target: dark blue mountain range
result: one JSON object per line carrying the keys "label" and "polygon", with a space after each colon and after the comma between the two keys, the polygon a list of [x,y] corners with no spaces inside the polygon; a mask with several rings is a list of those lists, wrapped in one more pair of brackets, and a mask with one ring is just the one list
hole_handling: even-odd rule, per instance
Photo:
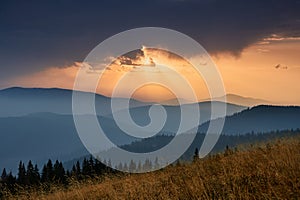
{"label": "dark blue mountain range", "polygon": [[[5,167],[9,170],[15,171],[15,168],[20,160],[26,161],[30,159],[37,163],[44,163],[48,159],[58,159],[64,161],[74,159],[89,154],[80,140],[75,128],[72,113],[72,91],[60,89],[38,89],[11,88],[0,91],[0,168]],[[227,114],[232,116],[226,117],[223,134],[244,134],[250,132],[263,132],[271,130],[278,130],[296,128],[300,128],[300,107],[260,106],[247,109],[246,107],[232,104],[227,104]],[[118,127],[113,119],[110,107],[110,98],[99,95],[95,95],[96,107],[103,115],[98,115],[98,120],[107,135],[111,141],[120,146],[129,145],[133,142],[140,140],[126,134]],[[149,123],[149,103],[145,103],[130,99],[130,113],[133,120],[140,125],[145,125]],[[180,120],[180,106],[170,106],[164,106],[168,116],[165,126],[157,135],[173,135]],[[201,113],[199,132],[205,132],[209,122],[211,105],[222,106],[223,102],[202,102],[198,103]],[[121,113],[125,111],[121,108],[116,111]],[[127,99],[120,98],[119,101],[127,101]],[[86,115],[87,120],[93,116]],[[181,106],[191,106],[188,104]]]}

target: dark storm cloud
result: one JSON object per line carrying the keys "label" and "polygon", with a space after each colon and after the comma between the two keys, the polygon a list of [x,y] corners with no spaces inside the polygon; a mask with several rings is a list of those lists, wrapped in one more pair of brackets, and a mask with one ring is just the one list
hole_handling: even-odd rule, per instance
{"label": "dark storm cloud", "polygon": [[63,66],[73,62],[82,60],[92,48],[108,37],[121,31],[137,27],[154,26],[170,28],[185,33],[200,42],[210,53],[229,52],[237,55],[242,49],[264,37],[274,33],[286,36],[300,36],[300,19],[299,15],[300,1],[264,1],[260,0],[242,1],[207,0],[203,1],[182,1],[172,0],[150,1],[65,1],[52,0],[54,1],[0,1],[0,57],[1,61],[0,72],[0,79],[31,72],[51,66]]}

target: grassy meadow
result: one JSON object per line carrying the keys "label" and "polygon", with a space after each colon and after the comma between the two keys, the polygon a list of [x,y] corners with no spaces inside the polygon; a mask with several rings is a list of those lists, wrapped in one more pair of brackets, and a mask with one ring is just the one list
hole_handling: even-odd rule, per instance
{"label": "grassy meadow", "polygon": [[51,200],[64,199],[76,200],[91,199],[300,199],[300,137],[293,137],[257,145],[243,146],[233,150],[228,148],[225,152],[209,156],[203,159],[196,160],[192,163],[178,163],[158,171],[142,174],[126,174],[108,175],[103,178],[87,180],[83,182],[72,180],[70,186],[65,188],[55,185],[51,186],[47,192],[40,189],[23,189],[19,187],[17,196],[5,193],[4,199],[47,199]]}

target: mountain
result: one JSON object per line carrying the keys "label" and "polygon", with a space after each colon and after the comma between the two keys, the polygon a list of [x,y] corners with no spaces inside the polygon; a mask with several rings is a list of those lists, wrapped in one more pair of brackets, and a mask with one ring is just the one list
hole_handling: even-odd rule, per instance
{"label": "mountain", "polygon": [[[279,139],[300,136],[300,129],[294,129],[296,130],[291,130],[273,131],[261,133],[255,133],[239,135],[226,135],[222,134],[213,148],[211,152],[212,154],[222,152],[228,148],[233,149],[237,147],[243,146],[244,150],[248,146],[258,144],[262,142],[268,142],[272,141]],[[166,135],[158,135],[150,138],[147,138],[124,145],[122,145],[119,147],[129,152],[140,153],[146,153],[155,151],[160,149],[169,143],[170,143],[174,136]],[[196,148],[200,149],[201,146],[204,140],[205,134],[198,132],[199,133],[188,134],[184,134],[178,135],[178,140],[183,141],[188,138],[195,137],[192,143],[179,159],[181,160],[190,161],[192,160]],[[85,155],[85,156],[65,162],[65,166],[70,170],[75,163],[78,159],[81,163],[84,158],[88,158],[90,155]],[[107,161],[108,159],[103,158],[103,156],[108,155],[118,155],[115,148],[112,148],[107,151],[100,154],[100,158],[101,158]],[[164,157],[172,157],[174,152],[170,151],[168,152],[164,152]],[[112,163],[113,166],[116,166],[120,163]],[[138,163],[140,160],[137,159],[133,162]]]}
{"label": "mountain", "polygon": [[161,104],[168,106],[176,106],[180,104],[179,102],[180,100],[181,104],[189,104],[194,103],[188,100],[184,99],[180,98],[182,99],[178,99],[174,98],[176,99],[170,99],[159,102]]}
{"label": "mountain", "polygon": [[[0,145],[0,167],[5,166],[8,168],[17,166],[16,164],[21,160],[26,161],[30,159],[38,163],[44,163],[49,158],[54,159],[67,160],[88,154],[79,137],[76,131],[72,115],[64,115],[49,113],[37,113],[24,116],[0,118],[0,136],[1,140]],[[114,122],[113,120],[98,116],[99,121],[103,130],[108,133],[107,136],[114,144],[121,145],[130,143],[136,139],[122,132]],[[93,116],[88,115],[84,116],[84,120],[90,120]],[[104,146],[104,144],[99,141],[99,146]]]}
{"label": "mountain", "polygon": [[49,113],[39,113],[18,117],[12,117],[0,118],[0,135],[1,139],[0,146],[0,167],[6,166],[10,170],[16,170],[16,163],[21,160],[26,161],[30,159],[38,163],[42,163],[46,161],[48,157],[54,159],[59,159],[64,160],[65,158],[76,157],[79,155],[87,153],[82,144],[77,134],[74,126],[72,117],[65,115],[61,115]]}
{"label": "mountain", "polygon": [[[72,114],[72,90],[63,89],[55,88],[26,88],[15,87],[11,88],[0,90],[0,117],[19,116],[25,115],[33,113],[48,112],[59,114]],[[95,97],[95,105],[97,114],[102,115],[108,115],[112,113],[111,108],[110,110],[111,99],[102,95],[96,94]],[[148,105],[147,103],[140,102],[130,98],[130,107],[136,107]],[[120,102],[125,102],[129,99],[119,98],[114,99]],[[81,92],[84,96],[93,95],[93,93]],[[125,109],[121,107],[120,107],[119,109]]]}
{"label": "mountain", "polygon": [[[0,117],[20,116],[35,113],[49,112],[59,114],[72,114],[72,90],[63,89],[55,88],[26,88],[15,87],[11,88],[0,90]],[[111,98],[107,97],[97,94],[95,94],[95,106],[97,114],[103,116],[112,116],[112,111],[110,108],[111,102]],[[147,107],[140,110],[147,110],[150,106],[156,103],[142,102],[133,99],[129,99],[130,104],[129,105],[130,108]],[[245,106],[239,106],[239,104],[232,104],[230,103],[227,110],[229,115],[242,110],[245,109]],[[161,103],[167,108],[169,106],[169,108],[179,106],[174,102],[178,100],[169,100],[171,101]],[[200,107],[204,110],[210,109],[210,101],[198,102]],[[127,104],[128,99],[122,98],[115,98],[114,100],[121,103],[119,105]],[[92,95],[92,93],[82,92],[85,96]],[[184,100],[186,108],[191,103]],[[122,106],[117,109],[117,111],[123,110],[126,108]],[[221,106],[221,103],[216,101],[217,106]],[[203,119],[207,119],[207,117],[203,117]]]}
{"label": "mountain", "polygon": [[[212,101],[221,101],[225,98],[226,98],[226,102],[229,103],[243,106],[247,107],[251,107],[261,105],[270,105],[274,103],[261,99],[253,98],[249,97],[245,97],[233,94],[228,94],[222,97],[218,97],[211,100]],[[201,101],[210,101],[210,99],[205,99]]]}
{"label": "mountain", "polygon": [[[226,117],[223,131],[218,141],[213,150],[213,152],[218,152],[224,150],[226,146],[235,147],[241,144],[253,144],[262,141],[267,141],[276,138],[295,135],[300,135],[300,107],[290,106],[289,107],[283,106],[259,106],[250,108]],[[168,134],[158,135],[152,137],[134,141],[129,144],[121,145],[120,147],[128,151],[138,153],[155,151],[168,144],[173,139],[174,135]],[[180,141],[185,141],[194,136],[195,138],[192,144],[182,157],[185,160],[190,160],[196,147],[200,147],[204,139],[206,131],[210,122],[206,122],[199,126],[197,134],[188,132],[183,134],[178,135]],[[116,150],[113,148],[99,155],[106,155],[115,154]],[[172,152],[168,152],[168,157],[172,157]],[[136,112],[138,112],[140,108],[138,107]],[[72,164],[67,165],[72,167]],[[214,121],[218,121],[218,119],[213,120]]]}
{"label": "mountain", "polygon": [[[231,135],[244,134],[252,132],[258,133],[259,132],[266,132],[275,130],[294,129],[300,128],[300,107],[296,106],[270,106],[263,105],[244,110],[241,112],[225,118],[225,122],[223,130],[223,134]],[[209,121],[199,126],[198,132],[206,132],[209,125]],[[217,119],[213,121],[221,120]]]}
{"label": "mountain", "polygon": [[[0,143],[0,166],[15,167],[19,160],[25,161],[31,159],[36,162],[42,163],[49,158],[53,159],[68,160],[79,157],[81,155],[86,155],[87,153],[77,134],[72,115],[64,114],[45,113],[35,113],[22,116],[12,117],[0,117],[0,138],[3,138]],[[102,128],[110,140],[115,144],[120,145],[128,144],[139,139],[128,135],[121,130],[112,118],[102,116],[98,116],[98,120]],[[168,117],[165,125],[158,135],[173,135],[177,130],[180,119],[180,107],[172,106],[167,106],[166,109]],[[138,124],[144,125],[148,122],[149,124],[148,114],[149,106],[142,106],[144,107],[133,108],[130,110],[133,120]],[[207,115],[209,109],[210,103],[201,103],[201,115]],[[245,108],[240,106],[230,105],[227,108],[232,112],[238,111]],[[94,116],[88,115],[84,115],[84,120],[89,120]],[[99,142],[99,146],[104,146],[100,140]]]}
{"label": "mountain", "polygon": [[[286,137],[300,136],[300,129],[296,129],[292,131],[290,130],[274,131],[266,132],[258,134],[254,133],[241,135],[226,135],[222,134],[213,149],[211,153],[216,153],[224,151],[226,148],[226,146],[232,148],[247,144],[247,145],[254,144],[261,142],[263,142],[281,138]],[[121,148],[131,152],[142,153],[151,152],[157,150],[161,148],[170,142],[174,138],[171,136],[165,135],[156,136],[151,138],[147,138],[140,141],[135,141],[130,144],[122,145]],[[195,147],[199,149],[204,140],[205,134],[203,133],[197,133],[193,142],[191,145],[182,157],[185,160],[191,160],[195,150]],[[187,137],[182,135],[178,137]]]}
{"label": "mountain", "polygon": [[[0,137],[2,138],[0,142],[0,167],[4,166],[13,169],[20,160],[26,161],[30,159],[41,164],[48,158],[54,159],[67,160],[88,154],[80,140],[75,128],[72,113],[72,90],[67,90],[54,88],[50,89],[32,88],[9,88],[0,91]],[[246,110],[246,107],[217,101],[210,102],[201,102],[193,104],[186,104],[179,106],[163,105],[167,115],[167,120],[162,129],[157,135],[167,135],[172,136],[177,130],[180,123],[181,109],[192,111],[195,105],[199,107],[200,111],[200,118],[199,125],[204,124],[199,127],[199,131],[203,131],[207,125],[211,115],[210,111],[212,106],[219,107],[227,106],[227,115],[233,115],[226,118],[224,133],[229,134],[242,134],[253,131],[258,132],[271,130],[293,128],[299,128],[299,114],[300,112],[298,107],[274,107],[262,106],[256,107]],[[110,107],[111,99],[107,97],[99,95],[95,95],[96,109],[101,126],[111,141],[118,145],[125,145],[141,140],[125,134],[118,126],[114,120]],[[159,105],[140,102],[130,98],[129,112],[134,122],[141,126],[144,126],[150,123],[149,110],[157,107]],[[125,107],[120,106],[115,114],[125,114]],[[122,103],[127,102],[129,99],[117,98],[116,100]],[[89,120],[93,116],[89,115],[84,115],[85,120]],[[82,92],[83,95],[91,95],[91,93]],[[101,147],[101,140],[99,144]]]}
{"label": "mountain", "polygon": [[[66,115],[50,113],[36,113],[28,115],[15,117],[0,117],[0,138],[2,138],[0,142],[0,167],[5,166],[9,170],[16,170],[17,163],[21,160],[26,161],[30,159],[38,163],[44,163],[48,158],[55,159],[59,159],[63,161],[70,160],[88,154],[85,148],[81,142],[75,128],[72,115]],[[241,135],[252,132],[265,132],[275,130],[292,129],[300,128],[300,107],[264,106],[257,106],[226,117],[223,134],[228,135]],[[123,133],[118,127],[113,120],[107,117],[97,116],[100,124],[111,141],[118,145],[124,146],[140,140]],[[145,106],[140,108],[133,108],[132,115],[134,120],[139,118],[137,117],[145,118],[144,113],[148,113]],[[168,132],[168,121],[166,125],[158,135],[164,135],[172,137],[173,132]],[[209,121],[200,126],[198,132],[206,132]],[[176,113],[176,107],[166,107],[168,113]],[[91,116],[87,115],[85,117],[88,121]],[[192,134],[185,134],[187,138]],[[101,140],[98,144],[101,145]]]}
{"label": "mountain", "polygon": [[[10,88],[8,89],[0,90],[0,137],[2,138],[0,144],[0,166],[15,167],[19,160],[25,161],[31,159],[39,163],[43,163],[48,158],[54,159],[67,160],[86,154],[87,152],[80,140],[75,128],[72,113],[72,91],[68,90],[52,88],[53,89],[27,88]],[[103,129],[111,141],[118,145],[128,144],[138,139],[124,133],[117,125],[114,120],[110,108],[111,99],[97,94],[95,98],[97,114],[100,110],[103,115],[98,115],[98,119]],[[138,124],[142,126],[150,122],[149,114],[150,105],[145,103],[130,99],[130,113],[133,120]],[[168,116],[167,121],[165,125],[159,134],[173,135],[176,131],[180,121],[180,106],[164,106]],[[209,120],[211,106],[213,103],[216,107],[225,105],[221,102],[203,102],[196,105],[200,108],[201,118],[199,124]],[[229,104],[227,106],[228,114],[232,114],[245,109],[245,107]],[[129,100],[120,98],[116,100],[124,103]],[[120,107],[117,114],[125,112],[124,108]],[[188,104],[182,106],[188,109],[194,105]],[[91,115],[83,115],[86,120],[92,117]],[[91,95],[88,93],[82,93],[85,95]]]}
{"label": "mountain", "polygon": [[238,95],[232,94],[227,94],[226,97],[228,103],[231,103],[245,106],[250,107],[256,106],[259,105],[267,105],[272,104],[271,102],[261,99],[254,98],[248,97],[243,97]]}
{"label": "mountain", "polygon": [[[226,115],[231,115],[239,112],[247,108],[242,106],[221,102],[214,101],[216,102],[203,102],[192,104],[186,104],[179,106],[163,106],[165,109],[168,117],[164,126],[164,132],[176,133],[177,130],[180,123],[181,117],[181,109],[187,111],[188,115],[191,116],[193,115],[195,106],[199,107],[200,117],[199,124],[203,123],[210,120],[211,116],[211,106],[217,109],[220,109],[226,106]],[[149,105],[145,106],[137,107],[130,109],[130,113],[133,120],[140,126],[144,126],[150,123],[149,110],[151,106],[155,108],[158,105]],[[114,114],[124,115],[128,110],[120,110]],[[112,114],[105,116],[108,118],[113,119],[113,115]]]}

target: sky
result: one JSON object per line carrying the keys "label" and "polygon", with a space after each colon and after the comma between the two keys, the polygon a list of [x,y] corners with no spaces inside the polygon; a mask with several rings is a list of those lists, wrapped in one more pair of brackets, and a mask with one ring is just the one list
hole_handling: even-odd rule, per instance
{"label": "sky", "polygon": [[[0,89],[14,86],[29,87],[56,87],[72,89],[76,74],[88,53],[101,42],[110,36],[129,29],[141,27],[162,27],[177,30],[189,36],[198,42],[206,49],[218,68],[222,76],[226,92],[244,96],[264,99],[281,104],[300,105],[300,84],[298,84],[300,75],[300,61],[299,57],[300,47],[300,0],[279,1],[273,0],[232,1],[214,0],[195,1],[191,0],[127,1],[57,1],[8,1],[2,0],[0,4]],[[173,97],[170,91],[157,85],[141,88],[133,95],[136,99],[153,101],[165,100]],[[97,92],[110,96],[116,80],[121,75],[119,70],[111,70],[106,72],[106,79],[102,80]],[[207,98],[208,93],[203,80],[193,78],[193,73],[186,70],[183,74],[192,80],[194,88],[200,92],[196,95],[199,100]],[[153,73],[153,68],[143,68],[148,74]],[[151,59],[159,59],[152,55]],[[173,68],[176,64],[171,61]],[[126,96],[126,87],[123,94]]]}

